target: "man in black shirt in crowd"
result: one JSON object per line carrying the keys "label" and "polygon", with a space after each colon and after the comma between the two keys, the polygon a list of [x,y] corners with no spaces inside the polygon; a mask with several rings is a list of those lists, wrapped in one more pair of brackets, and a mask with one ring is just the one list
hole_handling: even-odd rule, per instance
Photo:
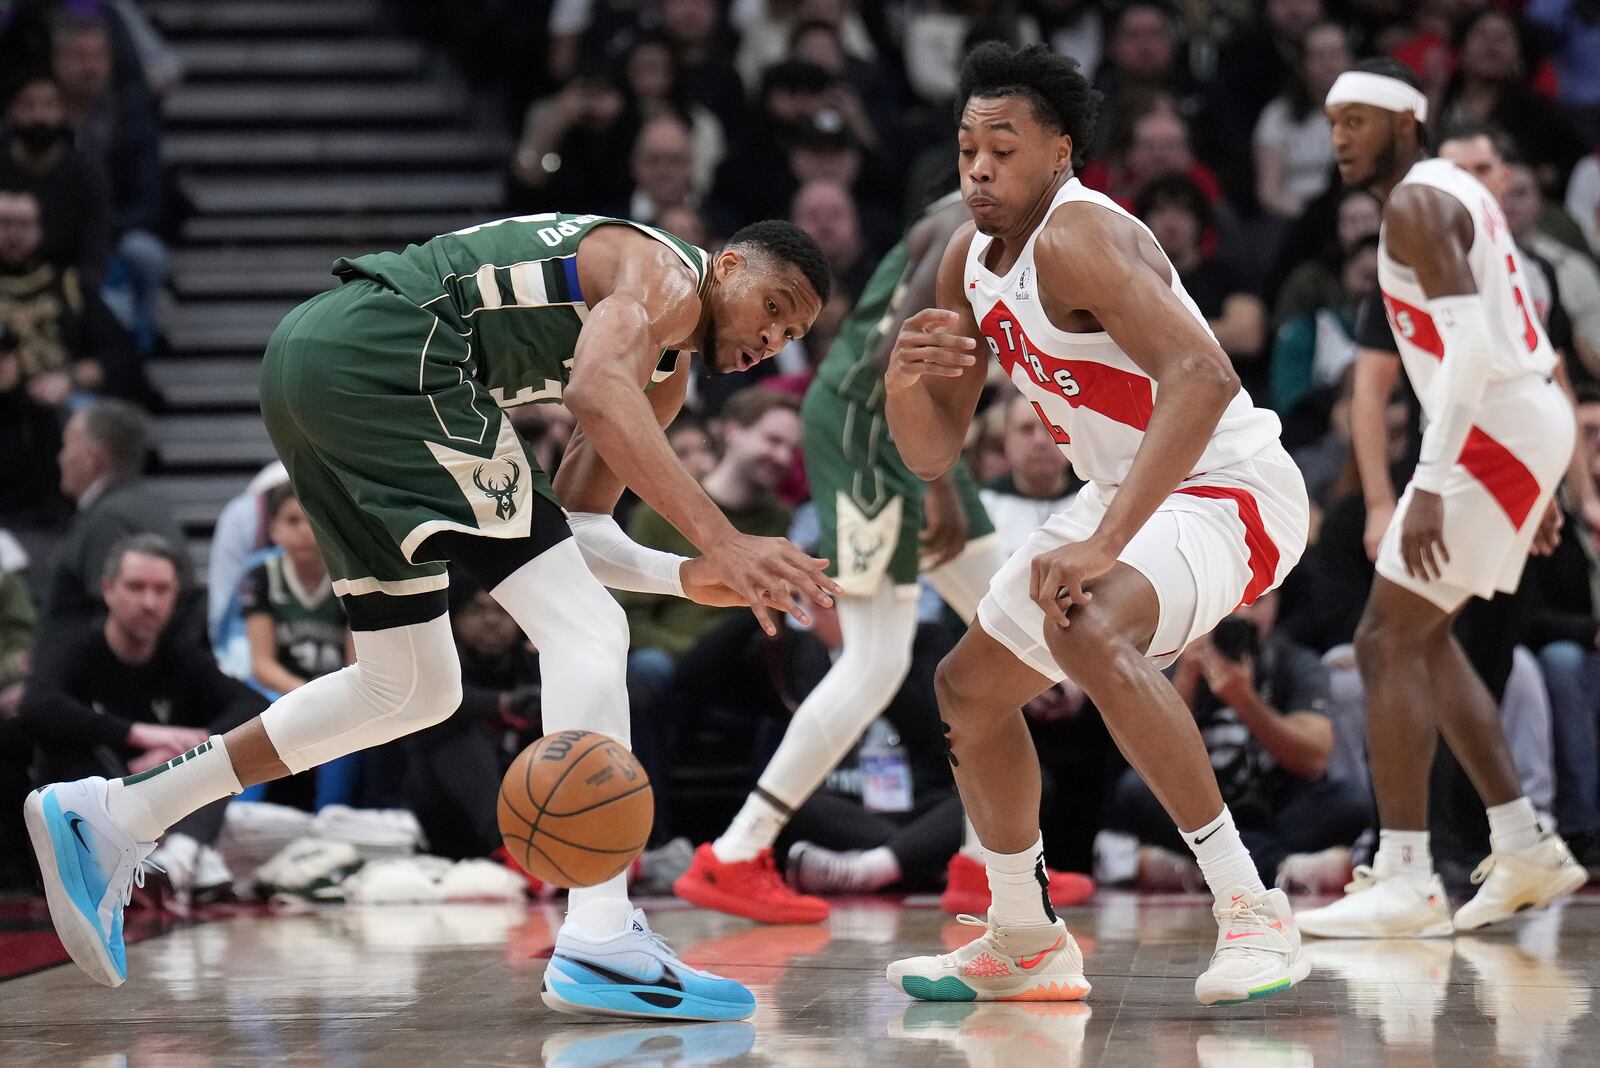
{"label": "man in black shirt in crowd", "polygon": [[[1222,622],[1211,635],[1193,644],[1177,662],[1173,683],[1194,713],[1224,796],[1265,882],[1274,883],[1291,856],[1296,870],[1305,871],[1310,857],[1319,885],[1333,890],[1350,878],[1348,848],[1371,821],[1371,809],[1365,786],[1327,776],[1336,736],[1328,714],[1329,676],[1319,657],[1276,631],[1278,594],[1269,593]],[[1116,788],[1109,826],[1169,854],[1140,853],[1139,864],[1182,876],[1189,863],[1179,835],[1149,788],[1131,769]],[[1186,871],[1193,885],[1201,885],[1198,870]]]}
{"label": "man in black shirt in crowd", "polygon": [[[268,702],[248,686],[223,674],[206,647],[176,635],[170,627],[179,594],[181,558],[174,544],[155,534],[137,534],[119,541],[106,556],[100,589],[108,612],[103,622],[79,626],[37,649],[34,671],[19,714],[43,753],[45,782],[99,775],[120,777],[148,771],[260,713]],[[194,885],[202,847],[211,845],[222,830],[225,800],[203,808],[173,827],[153,858],[166,869],[173,887],[183,893]]]}

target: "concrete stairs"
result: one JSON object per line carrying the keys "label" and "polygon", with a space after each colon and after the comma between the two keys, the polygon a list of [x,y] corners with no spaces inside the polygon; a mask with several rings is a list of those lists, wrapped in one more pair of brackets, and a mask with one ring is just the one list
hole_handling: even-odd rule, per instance
{"label": "concrete stairs", "polygon": [[194,210],[175,249],[166,353],[147,369],[167,408],[157,420],[158,481],[201,554],[218,511],[274,453],[258,415],[255,379],[264,342],[282,317],[302,300],[335,284],[328,267],[339,256],[396,248],[501,214],[503,165],[511,146],[492,109],[474,100],[448,66],[422,43],[404,38],[380,0],[149,0],[144,7],[185,59],[186,77],[163,101],[165,154]]}

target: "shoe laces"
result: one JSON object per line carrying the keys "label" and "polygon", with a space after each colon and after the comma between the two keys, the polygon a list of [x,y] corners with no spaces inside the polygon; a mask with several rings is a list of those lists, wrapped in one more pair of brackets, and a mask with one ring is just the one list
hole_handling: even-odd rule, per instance
{"label": "shoe laces", "polygon": [[144,888],[146,878],[146,872],[152,870],[166,875],[166,869],[158,863],[150,859],[150,854],[156,849],[156,843],[139,843],[136,847],[135,859],[130,863],[133,869],[131,877],[124,886],[121,901],[124,908],[130,906],[134,888]]}
{"label": "shoe laces", "polygon": [[1493,870],[1496,864],[1496,855],[1491,853],[1475,868],[1470,877],[1471,885],[1480,885],[1486,880]]}
{"label": "shoe laces", "polygon": [[[1276,935],[1281,933],[1273,929],[1265,911],[1258,902],[1253,902],[1239,897],[1228,904],[1216,909],[1215,915],[1221,929],[1245,930],[1266,935]],[[1262,948],[1246,946],[1240,948]]]}

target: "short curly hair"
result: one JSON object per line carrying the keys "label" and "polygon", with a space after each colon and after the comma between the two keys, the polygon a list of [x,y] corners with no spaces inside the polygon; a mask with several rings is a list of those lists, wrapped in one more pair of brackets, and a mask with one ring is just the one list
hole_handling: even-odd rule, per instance
{"label": "short curly hair", "polygon": [[764,220],[746,226],[736,232],[726,243],[725,249],[754,248],[785,262],[797,268],[810,284],[822,304],[826,304],[830,296],[831,274],[826,256],[813,238],[798,226],[783,220]]}
{"label": "short curly hair", "polygon": [[1022,96],[1028,100],[1040,122],[1071,137],[1075,150],[1087,148],[1093,135],[1101,94],[1092,87],[1074,58],[1054,53],[1042,45],[1031,45],[1020,49],[1000,41],[987,41],[972,49],[961,67],[955,110],[958,121],[970,97]]}

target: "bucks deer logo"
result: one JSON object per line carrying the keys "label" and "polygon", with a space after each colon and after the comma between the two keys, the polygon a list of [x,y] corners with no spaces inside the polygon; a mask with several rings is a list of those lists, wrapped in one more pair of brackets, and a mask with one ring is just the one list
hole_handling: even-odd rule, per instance
{"label": "bucks deer logo", "polygon": [[514,499],[517,491],[520,475],[520,468],[514,461],[507,459],[493,462],[503,463],[509,470],[500,482],[491,477],[486,483],[484,476],[485,464],[479,464],[474,471],[473,480],[478,489],[496,502],[496,519],[509,520],[514,516],[517,507]]}
{"label": "bucks deer logo", "polygon": [[868,570],[874,558],[885,545],[886,539],[881,535],[870,538],[860,531],[851,531],[847,536],[855,572],[863,572]]}

